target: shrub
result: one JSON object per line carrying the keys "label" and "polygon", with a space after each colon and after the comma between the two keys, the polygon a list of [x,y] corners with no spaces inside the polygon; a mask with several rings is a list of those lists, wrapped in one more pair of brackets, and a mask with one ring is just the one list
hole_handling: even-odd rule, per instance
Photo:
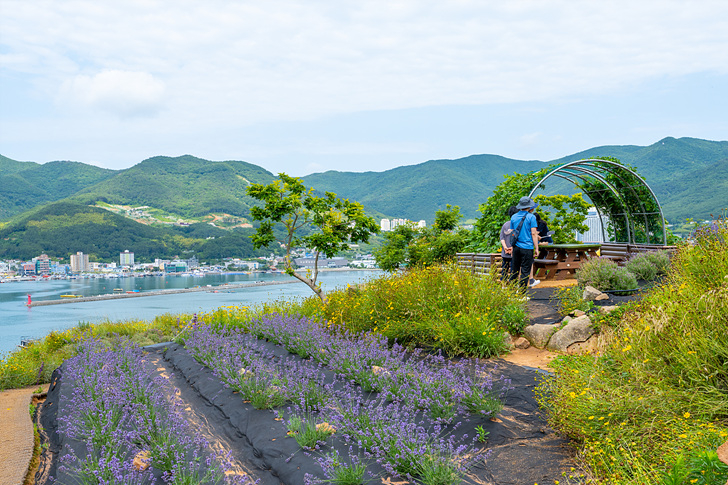
{"label": "shrub", "polygon": [[667,274],[670,266],[670,259],[669,254],[665,251],[652,251],[638,254],[633,257],[624,266],[638,278],[647,281],[653,281],[659,276]]}
{"label": "shrub", "polygon": [[593,303],[582,298],[584,288],[580,285],[557,288],[552,296],[551,301],[556,301],[557,309],[562,316],[568,315],[576,310],[580,310],[585,312],[591,309],[593,305]]}
{"label": "shrub", "polygon": [[405,345],[440,348],[449,353],[486,357],[503,353],[506,348],[503,342],[504,330],[519,334],[525,324],[525,304],[516,285],[503,286],[496,275],[475,276],[454,266],[432,266],[389,275],[371,280],[360,289],[350,289],[331,292],[322,316],[333,325],[355,332],[373,331]]}
{"label": "shrub", "polygon": [[615,314],[594,319],[602,334],[603,352],[597,356],[564,356],[551,363],[555,374],[543,382],[537,393],[541,404],[549,411],[549,423],[578,443],[580,459],[596,482],[620,485],[649,485],[657,483],[725,483],[725,469],[719,469],[711,451],[728,439],[728,401],[725,396],[728,379],[728,318],[728,227],[723,223],[718,229],[698,238],[694,246],[683,246],[673,260],[665,281],[624,310],[618,321]]}
{"label": "shrub", "polygon": [[591,286],[601,291],[614,290],[628,290],[637,288],[637,283],[635,275],[628,271],[626,268],[620,267],[614,262],[605,258],[592,258],[582,264],[575,274],[580,287]]}

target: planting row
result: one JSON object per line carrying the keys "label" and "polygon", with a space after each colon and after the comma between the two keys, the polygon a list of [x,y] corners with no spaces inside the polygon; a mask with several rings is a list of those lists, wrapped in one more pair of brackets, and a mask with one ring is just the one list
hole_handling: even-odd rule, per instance
{"label": "planting row", "polygon": [[207,442],[196,433],[184,416],[180,403],[167,379],[154,375],[141,350],[127,343],[120,343],[121,349],[108,352],[99,341],[90,340],[79,345],[79,353],[65,363],[62,382],[71,384],[71,389],[66,391],[64,410],[58,417],[58,433],[64,437],[65,447],[56,479],[60,483],[99,484],[132,484],[165,483],[179,485],[206,483],[252,483],[248,477],[229,473],[231,464],[228,458],[211,452]]}
{"label": "planting row", "polygon": [[[337,334],[325,326],[310,320],[279,315],[270,315],[252,323],[249,329],[253,335],[237,332],[215,331],[208,327],[194,328],[184,343],[194,357],[209,367],[228,385],[257,408],[274,408],[289,404],[285,416],[289,432],[305,450],[319,449],[333,433],[350,448],[348,461],[335,454],[325,454],[319,460],[328,479],[338,483],[350,483],[341,476],[352,477],[353,483],[361,483],[367,462],[376,462],[389,474],[416,479],[423,483],[444,484],[458,483],[469,465],[486,455],[471,437],[457,431],[472,412],[482,418],[492,416],[500,410],[502,394],[507,388],[507,382],[493,382],[485,366],[473,361],[450,362],[442,357],[406,351],[400,346],[388,347],[386,339],[372,335]],[[256,336],[270,340],[305,359],[275,355]]]}

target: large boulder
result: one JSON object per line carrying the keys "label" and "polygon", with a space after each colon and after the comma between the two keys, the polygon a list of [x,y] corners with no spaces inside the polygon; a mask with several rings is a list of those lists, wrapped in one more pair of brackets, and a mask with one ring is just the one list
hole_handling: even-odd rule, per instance
{"label": "large boulder", "polygon": [[536,324],[525,327],[523,334],[523,336],[529,341],[531,345],[540,349],[545,347],[551,337],[560,327],[556,325],[544,324]]}
{"label": "large boulder", "polygon": [[603,294],[601,291],[593,287],[594,286],[587,285],[583,291],[582,299],[586,301],[592,301],[596,300],[599,296]]}
{"label": "large boulder", "polygon": [[546,347],[549,350],[561,352],[565,353],[570,346],[578,342],[586,342],[595,332],[594,328],[591,326],[591,322],[588,316],[584,315],[573,319],[565,326],[551,336]]}

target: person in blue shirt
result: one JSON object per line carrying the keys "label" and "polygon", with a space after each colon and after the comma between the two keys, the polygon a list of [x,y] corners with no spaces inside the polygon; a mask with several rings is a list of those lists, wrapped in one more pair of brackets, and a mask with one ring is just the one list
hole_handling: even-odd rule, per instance
{"label": "person in blue shirt", "polygon": [[528,287],[532,265],[538,250],[538,244],[539,238],[537,228],[538,225],[535,217],[532,212],[538,206],[531,198],[526,196],[521,198],[517,206],[518,212],[511,217],[511,227],[515,232],[523,220],[523,223],[512,251],[512,265],[511,280],[519,279],[519,284],[524,288]]}

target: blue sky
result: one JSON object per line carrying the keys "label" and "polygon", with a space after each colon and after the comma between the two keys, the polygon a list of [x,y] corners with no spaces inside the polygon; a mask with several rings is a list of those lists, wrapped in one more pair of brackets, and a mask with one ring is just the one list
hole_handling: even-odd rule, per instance
{"label": "blue sky", "polygon": [[151,156],[190,154],[212,160],[241,159],[273,171],[299,175],[328,170],[375,171],[436,159],[491,153],[519,159],[551,160],[599,145],[649,145],[666,136],[727,140],[728,131],[728,2],[720,1],[487,1],[452,0],[445,2],[386,0],[352,1],[175,1],[0,0],[0,155],[30,161],[73,160],[119,170]]}

